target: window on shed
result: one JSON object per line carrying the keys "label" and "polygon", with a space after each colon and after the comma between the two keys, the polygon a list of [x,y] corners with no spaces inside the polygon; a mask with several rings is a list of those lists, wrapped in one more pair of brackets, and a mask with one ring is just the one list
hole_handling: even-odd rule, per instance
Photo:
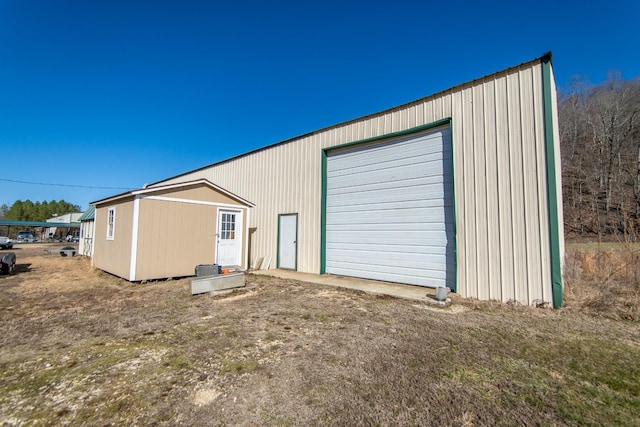
{"label": "window on shed", "polygon": [[235,214],[231,213],[222,213],[221,230],[221,239],[228,240],[233,240],[235,237]]}
{"label": "window on shed", "polygon": [[116,208],[112,207],[108,209],[107,224],[107,237],[106,235],[107,240],[113,240],[114,238],[115,226],[115,220]]}

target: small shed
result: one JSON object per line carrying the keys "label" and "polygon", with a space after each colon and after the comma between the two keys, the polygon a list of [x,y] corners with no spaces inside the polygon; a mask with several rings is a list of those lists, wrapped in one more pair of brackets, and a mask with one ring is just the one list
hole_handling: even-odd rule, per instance
{"label": "small shed", "polygon": [[248,214],[253,204],[205,179],[182,183],[138,189],[93,202],[95,206],[95,236],[92,262],[95,267],[131,281],[140,281],[166,278],[192,276],[197,265],[212,264],[246,269],[248,265]]}
{"label": "small shed", "polygon": [[95,227],[95,205],[89,205],[88,209],[79,217],[80,227],[78,246],[78,254],[85,256],[92,256],[93,248],[93,243]]}

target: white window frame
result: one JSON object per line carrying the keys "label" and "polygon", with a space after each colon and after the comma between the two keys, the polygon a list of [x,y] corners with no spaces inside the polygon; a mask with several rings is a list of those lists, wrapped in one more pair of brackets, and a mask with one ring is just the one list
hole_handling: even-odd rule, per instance
{"label": "white window frame", "polygon": [[115,233],[116,213],[116,208],[114,207],[109,207],[107,211],[107,222],[106,239],[109,240],[114,240]]}
{"label": "white window frame", "polygon": [[[220,230],[219,234],[221,240],[236,240],[237,232],[237,228],[238,212],[232,211],[221,211],[220,216]],[[225,215],[229,215],[229,218],[233,217],[233,222],[225,221]],[[225,225],[229,226],[229,225],[233,224],[233,231],[228,228],[225,229]]]}

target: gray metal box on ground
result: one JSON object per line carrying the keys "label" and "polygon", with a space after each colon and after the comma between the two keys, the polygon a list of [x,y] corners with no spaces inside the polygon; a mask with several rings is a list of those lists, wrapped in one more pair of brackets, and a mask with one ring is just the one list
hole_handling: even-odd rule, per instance
{"label": "gray metal box on ground", "polygon": [[211,276],[221,274],[221,266],[216,264],[202,264],[196,266],[195,271],[197,277],[207,276]]}

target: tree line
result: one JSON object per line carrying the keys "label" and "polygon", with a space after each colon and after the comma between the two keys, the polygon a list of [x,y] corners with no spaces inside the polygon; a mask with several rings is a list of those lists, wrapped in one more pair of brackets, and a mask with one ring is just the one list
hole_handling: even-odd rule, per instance
{"label": "tree line", "polygon": [[624,81],[619,74],[610,73],[608,79],[599,85],[592,85],[583,79],[577,77],[563,90],[559,91],[558,108],[561,151],[565,231],[567,235],[607,235],[624,234],[636,236],[640,218],[640,78]]}
{"label": "tree line", "polygon": [[6,220],[25,221],[35,221],[42,222],[55,216],[63,215],[68,213],[81,212],[80,206],[69,203],[63,200],[57,201],[56,200],[39,202],[33,202],[29,200],[18,200],[9,207],[4,203],[0,208],[0,216]]}

